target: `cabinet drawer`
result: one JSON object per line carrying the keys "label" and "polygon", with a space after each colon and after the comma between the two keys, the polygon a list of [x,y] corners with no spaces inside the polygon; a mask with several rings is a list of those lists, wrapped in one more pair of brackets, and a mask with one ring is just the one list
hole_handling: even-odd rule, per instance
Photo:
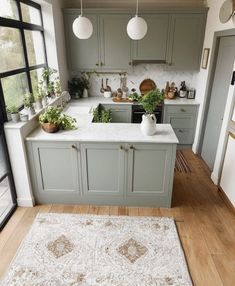
{"label": "cabinet drawer", "polygon": [[195,116],[193,115],[188,114],[188,115],[169,114],[167,117],[167,123],[169,123],[171,124],[173,128],[183,128],[181,129],[188,128],[194,128],[195,122]]}
{"label": "cabinet drawer", "polygon": [[167,113],[173,113],[184,114],[189,113],[193,114],[197,112],[197,106],[195,106],[189,105],[191,106],[185,105],[175,105],[171,106],[165,106],[165,109]]}
{"label": "cabinet drawer", "polygon": [[174,128],[174,131],[179,141],[179,144],[193,144],[194,136],[194,129],[188,129],[178,128]]}

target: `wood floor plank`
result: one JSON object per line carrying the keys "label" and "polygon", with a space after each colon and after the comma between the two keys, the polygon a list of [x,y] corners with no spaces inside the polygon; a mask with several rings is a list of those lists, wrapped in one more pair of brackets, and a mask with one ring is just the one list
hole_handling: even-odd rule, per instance
{"label": "wood floor plank", "polygon": [[127,212],[129,216],[138,216],[139,214],[139,208],[137,207],[128,207]]}
{"label": "wood floor plank", "polygon": [[109,215],[109,213],[110,207],[108,206],[99,206],[98,209],[98,215]]}
{"label": "wood floor plank", "polygon": [[117,206],[110,206],[110,210],[109,211],[110,215],[115,215],[113,216],[118,215],[119,207]]}

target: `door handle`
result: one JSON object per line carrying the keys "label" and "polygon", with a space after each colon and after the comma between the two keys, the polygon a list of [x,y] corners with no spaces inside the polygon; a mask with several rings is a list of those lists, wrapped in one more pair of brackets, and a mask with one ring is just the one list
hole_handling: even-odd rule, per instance
{"label": "door handle", "polygon": [[72,149],[77,150],[77,146],[73,144],[71,146]]}
{"label": "door handle", "polygon": [[230,132],[229,133],[229,134],[232,138],[233,139],[235,140],[235,134],[234,134]]}
{"label": "door handle", "polygon": [[231,85],[234,85],[235,81],[235,71],[233,71],[231,83]]}

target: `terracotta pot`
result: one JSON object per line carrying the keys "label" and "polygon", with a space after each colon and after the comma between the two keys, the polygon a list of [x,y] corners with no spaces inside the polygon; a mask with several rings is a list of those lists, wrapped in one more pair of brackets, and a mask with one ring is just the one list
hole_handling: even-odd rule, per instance
{"label": "terracotta pot", "polygon": [[42,123],[41,125],[43,130],[46,132],[50,133],[54,133],[58,132],[60,128],[57,124],[49,123]]}

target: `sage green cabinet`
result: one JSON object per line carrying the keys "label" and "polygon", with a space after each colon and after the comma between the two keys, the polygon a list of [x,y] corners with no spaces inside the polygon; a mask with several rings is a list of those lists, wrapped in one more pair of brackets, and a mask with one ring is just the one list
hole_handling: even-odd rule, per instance
{"label": "sage green cabinet", "polygon": [[101,64],[104,69],[126,69],[130,68],[131,62],[131,40],[127,34],[126,27],[128,22],[131,17],[130,15],[120,14],[116,14],[112,15],[101,15],[99,19],[100,19],[100,25],[101,57]]}
{"label": "sage green cabinet", "polygon": [[205,26],[206,17],[206,13],[198,14],[189,13],[185,14],[176,14],[171,16],[170,31],[170,39],[168,53],[168,59],[167,61],[170,66],[175,69],[183,69],[194,70],[199,69],[203,43]]}
{"label": "sage green cabinet", "polygon": [[175,158],[175,153],[176,145],[166,144],[130,144],[128,147],[127,158],[128,156],[127,165],[127,201],[130,203],[149,205],[157,206],[162,205],[169,207],[171,203],[171,195],[172,189]]}
{"label": "sage green cabinet", "polygon": [[102,104],[102,106],[106,109],[110,109],[111,111],[111,122],[114,123],[131,123],[132,121],[132,108],[131,104],[127,104],[123,103],[125,104]]}
{"label": "sage green cabinet", "polygon": [[66,45],[68,65],[71,70],[75,70],[80,69],[84,70],[95,69],[100,66],[99,48],[98,35],[98,15],[88,14],[86,15],[91,21],[93,25],[93,33],[90,38],[85,40],[77,38],[74,34],[72,30],[72,26],[73,22],[78,16],[78,14],[64,14],[65,29]]}
{"label": "sage green cabinet", "polygon": [[195,133],[197,118],[198,109],[198,105],[165,105],[164,108],[164,123],[169,123],[171,124],[178,139],[180,145],[192,145],[194,141],[194,137]]}
{"label": "sage green cabinet", "polygon": [[125,159],[123,150],[121,145],[116,143],[88,143],[84,144],[81,144],[82,168],[83,185],[83,189],[84,195],[90,202],[95,203],[115,203],[113,202],[121,203],[123,202],[124,190],[124,177],[125,173],[124,166]]}
{"label": "sage green cabinet", "polygon": [[166,62],[169,31],[169,14],[144,14],[143,16],[146,21],[148,25],[148,30],[146,35],[143,39],[138,41],[134,41],[133,46],[134,53],[133,54],[133,62],[140,60],[141,61],[145,60],[154,61],[159,61]]}
{"label": "sage green cabinet", "polygon": [[81,179],[80,156],[78,145],[74,142],[28,142],[28,151],[31,174],[33,191],[37,202],[42,203],[46,203],[50,202],[57,203],[73,203],[74,201],[79,202],[79,200],[81,189]]}

